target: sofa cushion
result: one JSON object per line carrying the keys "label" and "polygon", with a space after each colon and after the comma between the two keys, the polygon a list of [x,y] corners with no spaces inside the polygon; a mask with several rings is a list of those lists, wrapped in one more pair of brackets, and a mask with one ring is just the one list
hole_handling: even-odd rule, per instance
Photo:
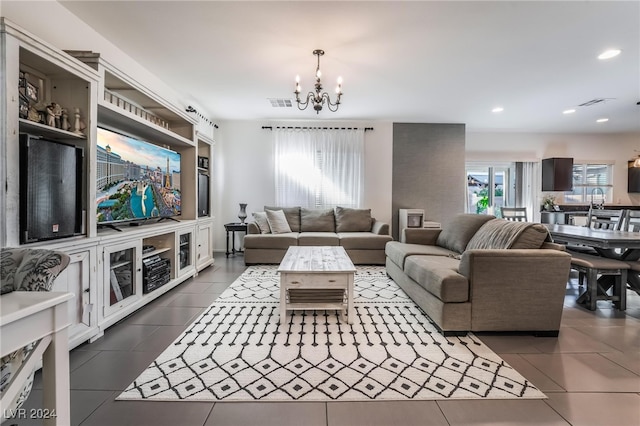
{"label": "sofa cushion", "polygon": [[338,234],[340,241],[340,245],[344,247],[347,250],[361,249],[366,250],[384,250],[387,242],[392,241],[392,238],[388,235],[379,235],[368,232],[344,232]]}
{"label": "sofa cushion", "polygon": [[301,232],[298,237],[298,246],[339,246],[339,239],[337,234],[332,232]]}
{"label": "sofa cushion", "polygon": [[548,237],[548,230],[541,224],[524,222],[510,221],[502,219],[493,219],[484,224],[471,239],[467,245],[466,249],[508,249],[512,248],[529,249],[539,249],[543,243]]}
{"label": "sofa cushion", "polygon": [[290,246],[297,246],[298,233],[285,233],[283,234],[252,234],[244,236],[244,245],[245,249],[286,249]]}
{"label": "sofa cushion", "polygon": [[459,264],[459,260],[453,258],[440,256],[428,256],[414,255],[408,257],[405,262],[405,273],[427,291],[442,301],[446,303],[466,302],[469,298],[469,287],[467,278],[460,274],[457,269]]}
{"label": "sofa cushion", "polygon": [[271,211],[282,210],[287,218],[287,221],[292,232],[300,232],[300,206],[290,207],[276,207],[264,206],[264,210],[273,210]]}
{"label": "sofa cushion", "polygon": [[266,212],[253,212],[252,215],[259,229],[261,234],[267,234],[272,232],[268,223]]}
{"label": "sofa cushion", "polygon": [[333,209],[311,209],[301,208],[300,213],[301,227],[299,232],[335,232],[335,218]]}
{"label": "sofa cushion", "polygon": [[454,217],[442,230],[438,236],[437,245],[459,253],[464,252],[470,240],[483,224],[496,217],[489,215],[467,214],[461,214]]}
{"label": "sofa cushion", "polygon": [[336,232],[366,232],[371,231],[372,224],[371,209],[362,209],[346,208],[337,206],[335,210]]}
{"label": "sofa cushion", "polygon": [[269,210],[265,210],[269,226],[273,234],[288,233],[292,232],[285,215],[282,210],[274,210],[276,211]]}
{"label": "sofa cushion", "polygon": [[402,243],[394,241],[391,241],[386,244],[385,249],[386,256],[390,258],[395,264],[404,269],[405,265],[405,260],[408,256],[415,255],[426,255],[451,257],[458,254],[457,253],[442,247],[433,245],[412,244]]}

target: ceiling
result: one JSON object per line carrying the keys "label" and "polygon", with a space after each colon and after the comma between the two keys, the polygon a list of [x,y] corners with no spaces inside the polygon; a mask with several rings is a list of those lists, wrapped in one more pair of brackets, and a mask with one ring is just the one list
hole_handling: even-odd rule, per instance
{"label": "ceiling", "polygon": [[[61,1],[65,7],[185,97],[196,100],[203,114],[216,119],[267,120],[385,120],[400,122],[466,123],[468,131],[577,132],[640,132],[640,58],[640,2],[582,1],[553,2],[363,1],[230,2],[214,1]],[[312,88],[316,62],[313,49],[322,49],[326,52],[321,61],[325,89],[333,96],[337,76],[344,77],[342,104],[338,112],[320,111],[272,107],[269,98],[293,98],[295,75],[300,75],[303,93]],[[596,57],[607,48],[622,48],[620,56],[602,61]],[[606,99],[591,106],[577,106],[595,99]],[[500,114],[491,112],[496,105],[505,108]],[[610,118],[607,123],[596,123],[596,118]],[[562,114],[569,107],[577,110],[572,114]]]}

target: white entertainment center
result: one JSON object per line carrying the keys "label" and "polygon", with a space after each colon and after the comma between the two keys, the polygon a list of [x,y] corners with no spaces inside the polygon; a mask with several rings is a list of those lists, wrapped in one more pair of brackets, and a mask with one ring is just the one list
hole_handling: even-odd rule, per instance
{"label": "white entertainment center", "polygon": [[[53,291],[69,291],[76,296],[69,304],[69,348],[100,337],[106,328],[213,264],[213,229],[211,182],[206,180],[207,195],[198,194],[198,182],[212,177],[207,165],[213,164],[213,124],[164,99],[144,84],[131,78],[98,53],[85,51],[62,51],[0,17],[0,42],[4,48],[0,62],[2,78],[0,97],[0,124],[2,176],[7,185],[2,185],[0,208],[3,213],[0,225],[2,247],[45,248],[59,250],[71,255],[71,263],[55,281]],[[97,220],[96,181],[98,166],[97,127],[104,127],[179,153],[180,214],[172,220],[147,219],[131,226],[126,222],[108,229]],[[81,189],[82,222],[73,236],[25,243],[20,233],[24,220],[24,197],[21,193],[20,134],[25,134],[81,148],[83,152]],[[62,106],[66,115],[38,119],[36,110],[41,110],[44,101]],[[160,281],[153,273],[160,265],[167,266]],[[210,204],[203,208],[203,198]]]}

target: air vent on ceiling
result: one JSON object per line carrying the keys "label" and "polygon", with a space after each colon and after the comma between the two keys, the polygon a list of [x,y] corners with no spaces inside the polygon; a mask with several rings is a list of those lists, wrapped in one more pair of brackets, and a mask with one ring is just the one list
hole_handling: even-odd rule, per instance
{"label": "air vent on ceiling", "polygon": [[592,106],[597,104],[612,100],[616,99],[614,98],[596,98],[578,105],[580,107]]}
{"label": "air vent on ceiling", "polygon": [[268,98],[269,102],[270,102],[272,107],[277,108],[288,108],[292,107],[292,100],[290,99],[276,98]]}

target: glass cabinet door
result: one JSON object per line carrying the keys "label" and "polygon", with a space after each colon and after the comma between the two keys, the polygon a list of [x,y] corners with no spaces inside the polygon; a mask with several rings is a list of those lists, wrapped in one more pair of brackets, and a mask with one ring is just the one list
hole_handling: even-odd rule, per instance
{"label": "glass cabinet door", "polygon": [[134,248],[125,250],[121,250],[110,254],[110,305],[116,304],[124,299],[135,295],[134,277],[135,275],[134,260]]}
{"label": "glass cabinet door", "polygon": [[139,298],[141,294],[139,287],[139,263],[138,255],[139,251],[137,245],[130,246],[116,246],[105,248],[104,255],[105,268],[104,287],[104,315],[106,316],[131,303]]}

